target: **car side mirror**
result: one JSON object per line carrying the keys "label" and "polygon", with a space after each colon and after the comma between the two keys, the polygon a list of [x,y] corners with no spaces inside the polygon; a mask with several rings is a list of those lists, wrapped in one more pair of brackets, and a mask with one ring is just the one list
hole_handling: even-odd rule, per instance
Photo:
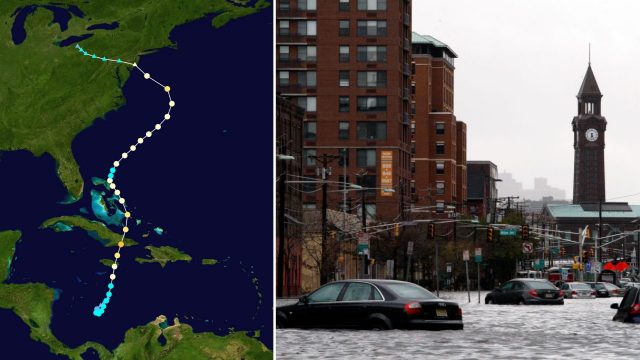
{"label": "car side mirror", "polygon": [[299,298],[300,303],[304,304],[308,304],[308,296],[306,295],[303,296]]}
{"label": "car side mirror", "polygon": [[614,303],[610,305],[610,308],[613,309],[619,309],[619,305],[618,303]]}

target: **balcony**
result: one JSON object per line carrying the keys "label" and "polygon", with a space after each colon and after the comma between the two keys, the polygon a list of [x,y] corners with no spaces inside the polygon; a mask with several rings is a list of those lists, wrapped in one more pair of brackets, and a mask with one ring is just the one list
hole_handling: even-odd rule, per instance
{"label": "balcony", "polygon": [[409,26],[410,26],[410,19],[411,19],[410,15],[405,13],[404,15],[403,13],[403,21],[404,25]]}
{"label": "balcony", "polygon": [[404,64],[403,67],[403,73],[406,75],[411,75],[411,68],[409,64]]}
{"label": "balcony", "polygon": [[407,113],[403,113],[403,124],[405,124],[409,125],[410,123],[410,115]]}
{"label": "balcony", "polygon": [[279,69],[284,69],[282,68],[291,69],[299,69],[316,68],[316,63],[314,62],[298,60],[299,59],[295,59],[293,60],[278,60],[277,67]]}
{"label": "balcony", "polygon": [[409,101],[410,99],[409,90],[408,90],[405,88],[402,89],[402,94],[403,100]]}

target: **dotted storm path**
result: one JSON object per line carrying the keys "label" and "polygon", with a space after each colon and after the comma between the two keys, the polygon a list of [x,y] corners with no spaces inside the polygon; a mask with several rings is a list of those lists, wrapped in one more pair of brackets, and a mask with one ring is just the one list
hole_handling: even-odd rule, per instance
{"label": "dotted storm path", "polygon": [[118,167],[122,164],[124,160],[129,158],[130,153],[135,152],[137,148],[143,144],[145,140],[151,137],[155,131],[159,131],[164,123],[171,118],[170,113],[175,104],[170,95],[170,87],[162,84],[151,77],[149,73],[144,72],[137,64],[124,61],[120,59],[112,59],[91,54],[78,45],[74,47],[84,56],[104,62],[114,62],[118,64],[125,64],[133,67],[140,71],[144,78],[152,81],[161,87],[167,93],[169,100],[168,109],[162,120],[154,126],[154,128],[146,132],[144,136],[138,138],[135,144],[131,145],[127,151],[122,153],[119,159],[113,162],[113,166],[110,168],[107,180],[109,187],[114,193],[122,207],[125,215],[125,223],[122,229],[122,239],[117,243],[118,249],[114,254],[114,263],[112,266],[112,272],[109,276],[109,282],[107,286],[108,289],[102,302],[94,308],[93,315],[100,318],[104,313],[111,298],[118,267],[118,262],[121,256],[121,251],[125,244],[124,242],[126,234],[129,230],[128,223],[131,214],[127,209],[124,198],[122,195],[121,190],[116,187],[115,180],[115,175]]}

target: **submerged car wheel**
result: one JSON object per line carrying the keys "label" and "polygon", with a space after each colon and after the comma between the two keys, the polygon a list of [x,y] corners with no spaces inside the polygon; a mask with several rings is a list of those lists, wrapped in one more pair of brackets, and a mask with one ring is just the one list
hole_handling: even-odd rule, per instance
{"label": "submerged car wheel", "polygon": [[378,319],[374,319],[374,320],[369,321],[366,328],[369,330],[380,331],[385,330],[389,330],[389,326],[382,320]]}
{"label": "submerged car wheel", "polygon": [[520,305],[526,305],[526,304],[523,298],[520,298],[517,304]]}
{"label": "submerged car wheel", "polygon": [[491,297],[485,299],[485,304],[494,304],[493,298],[489,298]]}

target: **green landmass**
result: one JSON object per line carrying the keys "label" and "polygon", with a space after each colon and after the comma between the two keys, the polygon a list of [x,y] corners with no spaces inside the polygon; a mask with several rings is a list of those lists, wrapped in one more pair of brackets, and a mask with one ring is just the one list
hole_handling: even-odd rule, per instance
{"label": "green landmass", "polygon": [[9,271],[14,252],[15,252],[15,245],[21,237],[21,231],[0,231],[0,283],[4,282],[7,278],[9,274]]}
{"label": "green landmass", "polygon": [[[178,0],[168,1],[146,0],[124,0],[96,1],[74,0],[54,3],[63,8],[75,4],[84,14],[83,18],[73,15],[65,32],[52,22],[54,12],[41,6],[26,18],[24,25],[27,36],[23,43],[16,45],[8,38],[12,31],[16,10],[25,6],[23,0],[5,0],[0,3],[0,33],[5,35],[0,43],[0,84],[8,84],[0,88],[0,107],[2,114],[0,125],[0,151],[27,150],[37,156],[49,153],[55,161],[58,175],[68,192],[67,201],[72,202],[81,198],[84,183],[70,146],[76,135],[91,125],[94,120],[124,105],[122,90],[132,71],[127,65],[101,62],[81,55],[73,46],[60,48],[61,41],[69,37],[90,34],[94,35],[79,42],[83,48],[98,55],[121,59],[130,62],[138,62],[141,56],[167,47],[176,46],[168,37],[175,27],[214,13],[213,26],[219,27],[234,19],[258,12],[270,4],[261,0],[251,7],[245,7],[226,0]],[[112,30],[86,30],[91,24],[110,23],[115,20],[119,21],[119,28]],[[50,5],[51,0],[31,0],[28,5]]]}
{"label": "green landmass", "polygon": [[114,260],[110,259],[101,259],[100,262],[101,263],[106,266],[110,268],[114,264]]}
{"label": "green landmass", "polygon": [[[115,233],[109,229],[101,222],[89,220],[81,216],[76,215],[74,216],[62,216],[53,218],[46,220],[41,224],[41,228],[52,228],[56,231],[60,231],[59,227],[55,227],[56,223],[61,223],[72,228],[76,227],[85,230],[91,236],[98,240],[106,247],[112,247],[117,246],[117,243],[122,239],[122,234]],[[125,238],[125,247],[137,245],[137,242],[129,238]]]}
{"label": "green landmass", "polygon": [[214,259],[202,259],[202,265],[214,265],[218,263],[218,260]]}
{"label": "green landmass", "polygon": [[[125,341],[114,350],[114,356],[119,359],[208,359],[273,359],[273,353],[257,340],[242,333],[234,333],[221,337],[211,333],[194,333],[192,328],[188,325],[179,323],[178,318],[174,319],[174,324],[161,330],[161,324],[166,322],[166,317],[161,315],[154,322],[128,330],[125,335]],[[167,343],[163,347],[157,339],[163,335]]]}
{"label": "green landmass", "polygon": [[158,263],[164,268],[168,262],[186,261],[189,262],[192,260],[192,257],[176,248],[168,246],[157,247],[153,246],[146,246],[145,249],[147,249],[149,252],[150,259],[144,258],[138,258],[134,259],[139,263]]}

